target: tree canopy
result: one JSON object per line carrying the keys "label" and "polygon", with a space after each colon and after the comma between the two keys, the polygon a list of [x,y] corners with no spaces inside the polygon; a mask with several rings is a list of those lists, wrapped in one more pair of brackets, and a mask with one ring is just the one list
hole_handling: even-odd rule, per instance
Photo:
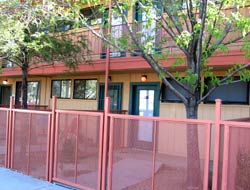
{"label": "tree canopy", "polygon": [[[86,27],[87,27],[100,38],[119,50],[141,55],[158,75],[163,82],[175,95],[179,97],[186,107],[196,107],[218,86],[234,82],[233,75],[239,75],[241,80],[250,80],[249,64],[235,63],[232,67],[227,70],[222,78],[217,77],[214,73],[215,69],[207,64],[210,57],[220,53],[225,55],[235,48],[243,52],[245,58],[250,58],[249,49],[250,45],[249,34],[250,30],[249,3],[247,0],[221,0],[217,1],[211,0],[189,0],[185,1],[181,0],[160,0],[156,1],[152,0],[147,0],[131,1],[125,0],[121,2],[116,0],[112,0],[112,13],[120,18],[122,27],[125,28],[120,36],[114,35],[115,30],[122,30],[117,26],[111,26],[111,33],[109,34],[103,32],[98,33],[90,28],[89,19],[97,18],[98,14],[95,8],[98,6],[103,15],[107,14],[107,4],[97,0],[86,0],[82,2],[88,3],[93,6],[93,15],[88,17],[82,15],[82,20]],[[199,95],[209,87],[204,83],[204,78],[210,78],[213,88],[210,88],[204,96]],[[174,80],[177,85],[181,89],[185,91],[185,95],[173,86],[166,78]],[[174,58],[169,68],[164,67],[162,63],[170,58]],[[184,65],[185,71],[181,73],[173,70],[180,65]],[[196,118],[197,114],[189,110],[187,114],[189,118]],[[127,12],[133,13],[133,19],[129,19]],[[104,24],[108,22],[103,22],[103,27],[108,27]]]}
{"label": "tree canopy", "polygon": [[[27,80],[28,70],[35,65],[39,67],[46,64],[62,61],[70,68],[76,68],[78,62],[85,60],[83,51],[88,51],[87,42],[83,36],[77,35],[74,30],[69,31],[67,30],[77,28],[78,14],[71,6],[70,8],[64,3],[58,3],[51,1],[45,3],[47,4],[35,4],[31,1],[21,2],[17,0],[11,0],[9,1],[0,2],[1,11],[0,14],[0,56],[2,63],[5,61],[12,63],[21,68],[23,79],[22,83],[23,95],[22,95],[24,107],[27,107]],[[71,36],[76,36],[73,41]]]}
{"label": "tree canopy", "polygon": [[[250,63],[237,62],[227,68],[224,68],[224,76],[220,77],[216,76],[215,71],[216,69],[208,64],[211,57],[220,54],[228,55],[232,50],[241,50],[243,58],[250,58],[250,42],[249,38],[250,30],[250,12],[248,0],[159,0],[125,0],[121,1],[115,0],[112,1],[112,18],[107,18],[108,6],[108,2],[96,0],[82,0],[92,8],[92,15],[82,15],[82,23],[98,37],[111,46],[112,50],[123,52],[129,52],[133,55],[139,55],[143,57],[167,88],[171,91],[184,103],[186,110],[186,117],[194,119],[198,117],[198,107],[201,102],[219,86],[240,81],[250,81]],[[197,125],[187,125],[187,189],[202,189],[199,149],[198,130]],[[104,29],[97,33],[91,26],[88,21],[91,19],[98,19],[100,12],[104,15],[102,25]],[[209,89],[204,80],[209,78],[211,86]],[[163,66],[166,61],[170,62],[169,67]],[[235,75],[239,75],[239,80],[234,80]],[[182,70],[180,73],[177,67],[181,66]],[[110,26],[111,28],[108,33],[106,28]],[[175,83],[170,83],[170,79]]]}

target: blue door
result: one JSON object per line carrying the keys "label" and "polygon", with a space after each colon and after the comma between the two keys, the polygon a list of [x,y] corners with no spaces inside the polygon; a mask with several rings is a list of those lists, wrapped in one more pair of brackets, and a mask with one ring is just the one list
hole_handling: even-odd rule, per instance
{"label": "blue door", "polygon": [[[121,110],[122,108],[122,83],[110,83],[108,87],[108,95],[110,98],[110,110]],[[99,85],[99,93],[98,106],[98,110],[103,110],[104,108],[104,85],[103,83]]]}
{"label": "blue door", "polygon": [[[158,83],[133,83],[131,84],[130,105],[130,114],[134,115],[145,116],[158,116],[159,114],[159,100],[160,84]],[[131,135],[133,139],[133,145],[137,147],[142,147],[147,149],[151,149],[152,148],[153,136],[153,123],[152,121],[144,120],[140,120],[133,123],[132,129],[130,130],[132,134]]]}

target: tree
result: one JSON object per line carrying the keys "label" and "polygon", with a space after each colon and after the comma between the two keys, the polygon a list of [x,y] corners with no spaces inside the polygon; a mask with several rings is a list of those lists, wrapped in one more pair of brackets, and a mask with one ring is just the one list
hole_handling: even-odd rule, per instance
{"label": "tree", "polygon": [[[87,43],[84,36],[76,35],[72,29],[69,33],[68,29],[78,28],[77,21],[78,16],[72,7],[69,8],[67,3],[59,4],[52,1],[46,2],[46,4],[34,4],[33,1],[29,1],[21,2],[17,0],[10,0],[8,1],[4,1],[0,3],[1,10],[0,15],[0,59],[10,62],[21,68],[22,74],[22,107],[27,109],[27,83],[28,71],[36,67],[40,67],[46,64],[52,64],[56,62],[62,61],[70,68],[76,68],[78,62],[84,60],[83,51],[88,51],[87,47]],[[76,36],[74,42],[72,36]]]}
{"label": "tree", "polygon": [[[126,28],[122,36],[112,38],[112,30],[115,31],[113,27],[110,34],[94,31],[88,23],[89,18],[82,16],[82,21],[94,34],[117,50],[122,51],[128,51],[136,55],[141,55],[147,62],[168,88],[182,101],[185,106],[186,112],[186,117],[194,119],[198,118],[198,110],[199,104],[219,86],[231,83],[238,82],[233,80],[234,75],[239,75],[241,80],[246,81],[250,80],[249,64],[235,63],[232,67],[228,69],[223,78],[215,77],[214,68],[207,64],[210,57],[219,53],[226,53],[230,52],[230,45],[237,44],[242,52],[244,52],[244,56],[249,58],[249,53],[250,43],[249,36],[250,30],[249,1],[245,0],[189,0],[185,1],[181,0],[160,0],[156,1],[152,0],[125,0],[123,1],[113,0],[112,13],[122,18],[123,29]],[[188,170],[187,185],[188,189],[201,189],[201,180],[199,158],[198,130],[196,126],[192,125],[187,125],[187,146]],[[176,59],[171,65],[172,71],[178,65],[182,64],[185,69],[184,74],[176,72],[171,72],[170,68],[164,67],[162,63],[170,58]],[[107,11],[107,3],[100,7],[102,1],[94,0],[86,0],[82,2],[93,4],[95,7],[99,6],[101,11],[105,15]],[[136,10],[132,25],[125,14],[134,8]],[[203,78],[210,78],[212,88],[208,88]],[[160,39],[157,39],[159,31],[167,34]],[[180,88],[177,88],[166,79],[169,78]],[[174,47],[177,52],[171,54],[170,47]],[[91,19],[95,18],[95,9],[93,8]],[[206,94],[202,94],[206,91]]]}

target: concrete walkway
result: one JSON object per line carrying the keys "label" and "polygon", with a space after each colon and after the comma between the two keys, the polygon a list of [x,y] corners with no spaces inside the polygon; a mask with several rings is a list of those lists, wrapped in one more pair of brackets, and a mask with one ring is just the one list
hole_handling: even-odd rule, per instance
{"label": "concrete walkway", "polygon": [[37,179],[31,177],[5,168],[0,167],[0,189],[3,190],[66,190],[70,188],[63,187],[52,183],[51,183]]}

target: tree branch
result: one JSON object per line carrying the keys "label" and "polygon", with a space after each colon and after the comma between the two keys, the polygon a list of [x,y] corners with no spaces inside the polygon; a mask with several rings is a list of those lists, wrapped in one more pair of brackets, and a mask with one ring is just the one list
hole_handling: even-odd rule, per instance
{"label": "tree branch", "polygon": [[[209,46],[213,36],[213,32],[209,34],[208,40],[205,47],[206,47],[206,50]],[[220,12],[224,4],[224,1],[220,1],[219,11],[217,12]],[[215,28],[217,21],[217,19],[214,19],[213,26],[213,30]]]}
{"label": "tree branch", "polygon": [[[165,10],[167,15],[171,20],[175,27],[178,32],[179,36],[181,34],[183,30],[182,25],[180,25],[180,23],[179,19],[177,15],[174,15],[180,10],[176,10],[172,11],[167,9],[167,7],[164,8],[166,8]],[[175,5],[175,1],[174,3],[172,0],[169,0],[171,5]]]}
{"label": "tree branch", "polygon": [[[173,37],[177,35],[174,34],[171,34],[171,31],[170,33],[168,28],[169,28],[171,27],[166,27],[162,24],[159,25],[168,33],[166,34],[169,34],[171,38],[175,43],[175,38]],[[189,56],[189,52],[184,48],[180,46],[177,44],[176,45],[179,49],[183,51],[183,53],[187,56]]]}
{"label": "tree branch", "polygon": [[[157,64],[155,59],[151,56],[153,55],[148,55],[144,54],[144,52],[143,51],[143,56],[144,58],[154,70],[158,75],[160,75],[162,70],[163,69],[159,67],[159,64]],[[187,103],[188,103],[186,98],[177,90],[168,82],[170,81],[167,81],[166,77],[163,77],[162,79],[165,85],[178,97],[179,97],[184,104],[187,105]],[[179,85],[185,90],[190,93],[190,91],[188,91],[188,90],[185,86],[175,79],[175,77],[168,72],[169,76]]]}
{"label": "tree branch", "polygon": [[[216,42],[209,48],[211,52],[211,54],[216,50],[217,50],[218,47],[221,43],[222,45],[222,43],[226,37],[226,35],[227,37],[232,27],[232,23],[228,23],[225,27],[222,33],[222,37],[220,39],[216,40]],[[232,13],[235,12],[237,12],[238,9],[236,3],[235,4],[235,5],[232,11]]]}
{"label": "tree branch", "polygon": [[207,7],[207,0],[204,0],[202,4],[202,7],[200,15],[201,19],[201,28],[199,32],[198,42],[197,49],[197,55],[196,68],[197,80],[196,85],[194,89],[195,92],[199,87],[199,86],[201,79],[201,67],[202,55],[203,49],[202,45],[204,32],[205,28],[206,17]]}
{"label": "tree branch", "polygon": [[244,35],[246,36],[240,36],[234,39],[224,43],[221,43],[226,46],[227,45],[232,44],[238,41],[243,39],[245,37],[250,35],[250,32],[248,32]]}
{"label": "tree branch", "polygon": [[232,72],[221,80],[220,83],[220,85],[215,86],[210,89],[206,94],[206,95],[201,98],[198,102],[198,104],[202,102],[204,100],[218,87],[226,84],[226,81],[232,77],[237,73],[249,67],[250,67],[250,63],[249,63],[247,64],[246,64]]}

